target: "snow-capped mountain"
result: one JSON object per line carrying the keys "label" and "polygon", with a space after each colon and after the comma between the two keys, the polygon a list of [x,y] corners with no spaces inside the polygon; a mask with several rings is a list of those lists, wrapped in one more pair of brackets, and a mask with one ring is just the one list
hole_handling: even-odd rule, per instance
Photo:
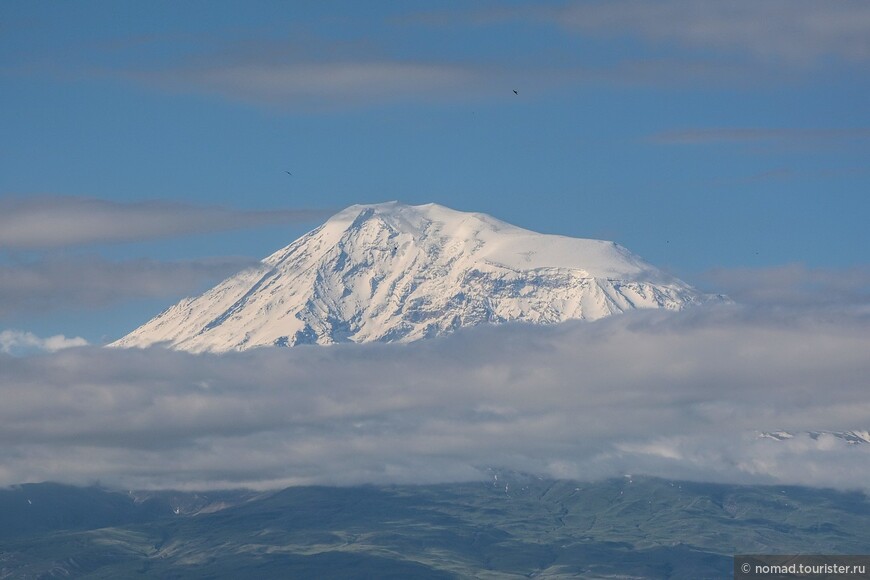
{"label": "snow-capped mountain", "polygon": [[441,335],[461,327],[511,321],[555,323],[571,319],[595,319],[637,308],[663,308],[675,310],[712,298],[654,268],[615,243],[535,233],[478,213],[464,213],[434,204],[410,206],[394,202],[374,205],[356,205],[345,209],[314,230],[263,260],[260,267],[240,272],[198,297],[184,299],[111,346],[143,347],[159,343],[193,352],[238,350],[267,345],[330,344],[344,342],[394,341],[403,342]]}

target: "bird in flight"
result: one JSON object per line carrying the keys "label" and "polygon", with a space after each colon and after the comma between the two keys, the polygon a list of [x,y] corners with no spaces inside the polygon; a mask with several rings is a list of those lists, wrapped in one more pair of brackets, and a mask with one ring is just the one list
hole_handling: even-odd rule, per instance
{"label": "bird in flight", "polygon": [[516,95],[518,95],[518,91],[515,89],[514,88],[513,93]]}
{"label": "bird in flight", "polygon": [[293,174],[289,171],[285,171],[286,174],[287,172],[287,174],[292,176]]}

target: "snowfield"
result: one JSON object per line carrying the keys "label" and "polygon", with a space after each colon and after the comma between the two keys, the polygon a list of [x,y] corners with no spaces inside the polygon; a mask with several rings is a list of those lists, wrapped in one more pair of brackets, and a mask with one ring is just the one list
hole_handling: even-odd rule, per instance
{"label": "snowfield", "polygon": [[688,305],[724,298],[702,294],[683,282],[660,271],[613,242],[540,234],[511,225],[484,214],[460,212],[434,204],[415,206],[393,203],[350,206],[325,223],[262,261],[262,266],[236,274],[198,297],[185,299],[110,346],[145,347],[157,344],[194,352],[242,350],[263,346],[325,345],[346,342],[407,342],[446,334],[461,327],[517,321],[543,325],[574,319],[592,320],[638,308],[682,309]]}

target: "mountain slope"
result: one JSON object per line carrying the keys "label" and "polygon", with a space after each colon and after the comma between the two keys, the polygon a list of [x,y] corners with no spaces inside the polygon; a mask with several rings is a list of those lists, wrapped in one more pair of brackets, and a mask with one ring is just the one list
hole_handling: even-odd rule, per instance
{"label": "mountain slope", "polygon": [[522,229],[483,214],[458,212],[435,204],[411,206],[395,203],[352,206],[329,219],[326,223],[263,260],[260,267],[239,273],[198,297],[185,299],[118,341],[111,346],[144,347],[158,343],[193,352],[238,350],[267,345],[329,344],[342,342],[409,341],[445,334],[459,327],[514,321],[554,323],[572,319],[594,319],[637,308],[677,309],[709,299],[684,283],[657,270],[615,243],[540,234]]}

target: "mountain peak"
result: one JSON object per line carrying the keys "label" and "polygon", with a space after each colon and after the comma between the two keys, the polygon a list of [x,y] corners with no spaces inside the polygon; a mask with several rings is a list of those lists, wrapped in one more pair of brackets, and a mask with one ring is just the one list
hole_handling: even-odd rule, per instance
{"label": "mountain peak", "polygon": [[240,350],[265,345],[290,346],[307,343],[330,344],[339,342],[408,341],[449,333],[460,327],[512,321],[555,323],[570,319],[593,319],[637,308],[679,309],[707,299],[688,285],[656,269],[614,242],[541,234],[526,230],[480,213],[461,212],[436,204],[412,206],[394,202],[349,206],[321,226],[263,260],[260,267],[237,274],[198,297],[183,300],[122,339],[112,346],[147,346],[158,343],[190,351]]}
{"label": "mountain peak", "polygon": [[434,203],[419,205],[410,205],[395,201],[373,204],[358,204],[350,206],[333,216],[326,222],[325,226],[338,227],[358,226],[370,219],[382,221],[394,227],[410,231],[421,230],[431,223],[452,224],[475,222],[487,224],[494,228],[506,228],[521,229],[481,213],[465,212],[456,210]]}

